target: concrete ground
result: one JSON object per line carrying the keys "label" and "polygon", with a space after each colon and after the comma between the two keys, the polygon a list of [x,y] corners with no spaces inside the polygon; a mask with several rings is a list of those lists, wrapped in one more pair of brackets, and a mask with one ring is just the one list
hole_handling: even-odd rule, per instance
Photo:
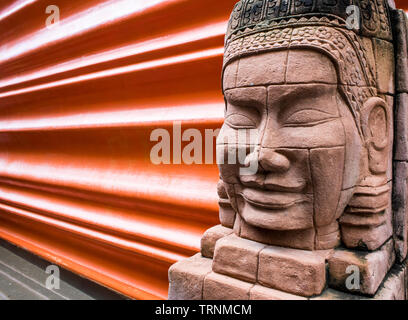
{"label": "concrete ground", "polygon": [[47,289],[47,279],[51,274],[46,272],[46,268],[53,264],[34,255],[3,240],[0,240],[0,300],[121,300],[126,298],[95,283],[80,277],[64,269],[60,268],[60,289]]}

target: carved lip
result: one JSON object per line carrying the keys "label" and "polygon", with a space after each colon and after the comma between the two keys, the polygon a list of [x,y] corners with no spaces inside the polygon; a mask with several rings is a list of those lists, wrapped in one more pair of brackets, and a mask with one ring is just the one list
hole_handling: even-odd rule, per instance
{"label": "carved lip", "polygon": [[262,208],[273,209],[286,209],[291,207],[299,203],[311,201],[308,195],[297,193],[274,192],[265,190],[258,190],[246,188],[241,192],[241,196],[243,197],[245,201],[254,206]]}

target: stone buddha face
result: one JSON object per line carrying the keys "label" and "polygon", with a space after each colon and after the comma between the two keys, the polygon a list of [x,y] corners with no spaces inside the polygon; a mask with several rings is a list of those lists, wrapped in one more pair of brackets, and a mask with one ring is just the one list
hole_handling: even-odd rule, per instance
{"label": "stone buddha face", "polygon": [[[366,125],[360,132],[347,103],[338,87],[338,75],[335,66],[328,56],[311,49],[275,51],[244,57],[227,65],[224,72],[223,85],[226,103],[225,120],[219,136],[217,152],[231,153],[231,148],[240,149],[244,148],[247,155],[247,162],[257,160],[257,170],[249,174],[242,174],[242,164],[219,164],[220,174],[231,205],[247,225],[265,230],[284,231],[313,230],[314,234],[339,233],[338,220],[353,196],[356,187],[366,179],[372,179],[373,173],[369,170],[377,167],[376,179],[385,179],[388,151],[374,146],[388,144],[389,131],[387,110],[381,98],[370,102],[367,116],[362,115]],[[239,130],[255,130],[257,139],[251,144],[245,135],[238,135]],[[327,247],[334,246],[337,241],[332,241]],[[224,144],[227,137],[229,149]]]}

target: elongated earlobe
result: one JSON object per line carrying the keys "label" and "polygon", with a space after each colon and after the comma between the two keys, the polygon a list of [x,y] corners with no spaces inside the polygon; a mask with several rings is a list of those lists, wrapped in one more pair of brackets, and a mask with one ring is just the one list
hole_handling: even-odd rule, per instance
{"label": "elongated earlobe", "polygon": [[382,99],[377,97],[374,97],[367,100],[362,109],[361,116],[362,114],[361,121],[362,129],[369,158],[368,161],[370,173],[376,175],[380,174],[385,174],[388,167],[390,142],[390,130],[391,122],[386,102]]}
{"label": "elongated earlobe", "polygon": [[365,250],[375,250],[387,239],[391,236],[391,229],[389,223],[391,211],[391,186],[387,178],[387,171],[390,159],[389,158],[391,143],[391,119],[386,102],[383,99],[376,97],[368,99],[361,110],[361,126],[364,138],[363,142],[367,150],[367,157],[359,185],[356,186],[353,197],[349,202],[344,214],[340,219],[343,241],[347,247],[364,249]]}

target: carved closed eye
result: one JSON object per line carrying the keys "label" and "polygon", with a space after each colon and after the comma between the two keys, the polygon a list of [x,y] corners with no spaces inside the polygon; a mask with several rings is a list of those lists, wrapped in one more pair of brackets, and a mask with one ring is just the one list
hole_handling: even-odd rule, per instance
{"label": "carved closed eye", "polygon": [[307,110],[302,110],[295,113],[288,117],[283,125],[287,127],[308,126],[312,126],[320,124],[338,118],[330,114],[320,111],[312,109],[305,109]]}
{"label": "carved closed eye", "polygon": [[235,129],[252,129],[256,128],[256,122],[243,114],[234,113],[227,116],[226,115],[225,122],[226,124]]}

